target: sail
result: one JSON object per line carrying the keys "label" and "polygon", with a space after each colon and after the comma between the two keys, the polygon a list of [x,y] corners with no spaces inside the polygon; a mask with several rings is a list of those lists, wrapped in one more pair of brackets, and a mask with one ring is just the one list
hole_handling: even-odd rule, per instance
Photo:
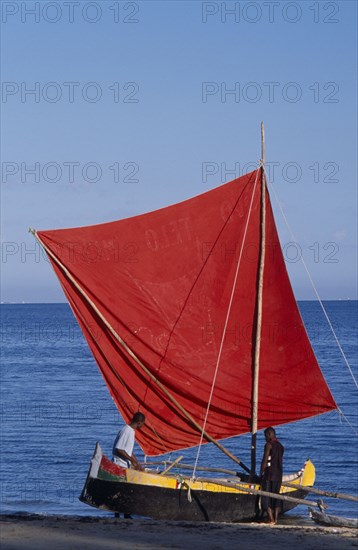
{"label": "sail", "polygon": [[[259,172],[255,171],[186,201],[138,216],[98,225],[60,230],[39,231],[37,235],[47,251],[55,271],[116,405],[127,422],[138,409],[146,415],[147,423],[137,434],[137,440],[146,454],[153,456],[173,450],[191,447],[199,443],[200,433],[182,411],[186,410],[199,425],[203,424],[217,363],[230,301],[232,300],[206,426],[207,433],[218,440],[250,431],[252,408],[252,385],[256,318],[260,231],[260,197]],[[337,407],[319,368],[308,338],[292,291],[280,246],[268,193],[266,197],[266,255],[263,288],[258,420],[258,429],[290,422],[324,413]]]}

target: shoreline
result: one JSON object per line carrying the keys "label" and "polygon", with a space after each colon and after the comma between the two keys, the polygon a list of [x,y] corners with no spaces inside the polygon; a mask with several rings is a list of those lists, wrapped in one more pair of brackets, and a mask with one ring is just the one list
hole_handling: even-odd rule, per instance
{"label": "shoreline", "polygon": [[358,546],[357,529],[325,527],[314,524],[310,525],[288,525],[283,523],[273,526],[262,523],[222,523],[175,521],[165,521],[146,519],[119,519],[108,517],[84,516],[69,516],[25,514],[0,515],[0,545],[3,550],[48,550],[60,550],[70,548],[74,550],[85,548],[106,550],[157,549],[171,548],[184,549],[195,547],[205,547],[205,550],[231,549],[239,546],[246,550],[255,550],[263,544],[266,550],[284,550],[322,548],[326,550],[347,550]]}

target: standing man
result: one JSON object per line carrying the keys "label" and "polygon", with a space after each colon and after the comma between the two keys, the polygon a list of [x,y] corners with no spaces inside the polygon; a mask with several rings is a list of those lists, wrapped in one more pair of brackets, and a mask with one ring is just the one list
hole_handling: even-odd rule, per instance
{"label": "standing man", "polygon": [[135,430],[141,428],[145,422],[145,415],[137,411],[134,415],[129,425],[125,425],[118,434],[114,443],[113,450],[113,462],[124,468],[128,468],[132,467],[137,470],[143,470],[133,453],[133,449],[135,440]]}
{"label": "standing man", "polygon": [[[260,474],[262,478],[261,486],[262,490],[274,493],[279,494],[282,482],[283,460],[284,448],[277,438],[274,428],[270,427],[264,430],[266,442],[261,467]],[[277,524],[278,516],[281,510],[281,501],[277,499],[262,496],[261,500],[263,509],[267,509],[268,523],[273,524]]]}

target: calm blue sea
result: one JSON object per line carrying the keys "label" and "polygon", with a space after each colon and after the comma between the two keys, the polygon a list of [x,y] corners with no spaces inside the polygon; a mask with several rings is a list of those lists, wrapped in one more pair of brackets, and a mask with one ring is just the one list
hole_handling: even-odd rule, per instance
{"label": "calm blue sea", "polygon": [[[79,502],[78,497],[82,488],[96,441],[100,441],[106,453],[110,456],[113,440],[122,422],[68,305],[64,304],[4,304],[0,306],[1,316],[1,513],[32,512],[49,514],[106,515]],[[316,486],[320,488],[358,494],[358,440],[353,430],[336,411],[322,416],[278,428],[278,434],[285,447],[285,471],[299,470],[308,457],[315,463],[317,472]],[[357,390],[332,336],[318,304],[314,302],[300,302],[299,306],[320,365],[338,404],[354,428],[358,432],[358,409]],[[357,301],[332,301],[324,303],[348,359],[357,378]],[[235,465],[210,444],[202,448],[200,463],[235,469]],[[249,465],[250,442],[248,436],[226,440],[226,446]],[[325,499],[331,513],[353,517],[357,515],[357,506],[349,501]],[[306,507],[298,507],[294,512],[295,516],[307,516]],[[196,451],[190,450],[185,453],[185,461],[192,461]],[[263,434],[259,435],[259,459],[263,448]]]}

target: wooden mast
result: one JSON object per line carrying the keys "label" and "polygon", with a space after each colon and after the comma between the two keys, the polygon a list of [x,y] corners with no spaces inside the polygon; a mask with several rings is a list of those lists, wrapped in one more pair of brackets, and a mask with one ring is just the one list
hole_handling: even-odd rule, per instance
{"label": "wooden mast", "polygon": [[259,376],[261,337],[262,315],[263,279],[264,275],[265,255],[265,236],[266,214],[265,202],[266,198],[266,187],[264,167],[265,161],[265,147],[264,124],[265,123],[261,122],[261,161],[262,165],[261,170],[261,229],[259,264],[259,274],[257,288],[257,316],[255,342],[255,350],[253,376],[252,397],[252,420],[251,431],[252,435],[251,446],[251,475],[256,474],[256,441],[258,418],[258,398]]}

